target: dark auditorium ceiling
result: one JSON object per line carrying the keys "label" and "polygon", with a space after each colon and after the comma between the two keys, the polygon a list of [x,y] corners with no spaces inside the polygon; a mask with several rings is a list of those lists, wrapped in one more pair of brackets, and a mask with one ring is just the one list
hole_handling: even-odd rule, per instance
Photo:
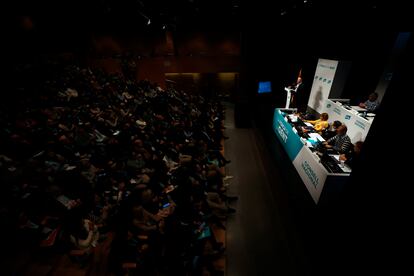
{"label": "dark auditorium ceiling", "polygon": [[409,20],[409,16],[405,16],[411,9],[406,8],[408,1],[396,0],[390,1],[368,0],[364,1],[356,0],[280,0],[276,1],[262,0],[105,0],[71,0],[55,1],[47,0],[37,4],[32,1],[24,0],[28,3],[16,3],[15,11],[19,14],[31,15],[39,24],[51,28],[74,28],[81,31],[112,31],[117,32],[128,31],[165,30],[169,29],[179,31],[188,30],[239,30],[260,27],[270,27],[295,28],[314,24],[318,22],[327,25],[353,25],[363,23],[382,24],[386,27]]}

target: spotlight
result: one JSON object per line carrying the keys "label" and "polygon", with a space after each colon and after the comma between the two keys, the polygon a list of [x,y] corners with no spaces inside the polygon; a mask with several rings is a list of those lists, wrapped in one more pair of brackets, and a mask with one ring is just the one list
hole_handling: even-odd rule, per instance
{"label": "spotlight", "polygon": [[147,26],[148,25],[152,24],[151,23],[151,20],[148,18]]}

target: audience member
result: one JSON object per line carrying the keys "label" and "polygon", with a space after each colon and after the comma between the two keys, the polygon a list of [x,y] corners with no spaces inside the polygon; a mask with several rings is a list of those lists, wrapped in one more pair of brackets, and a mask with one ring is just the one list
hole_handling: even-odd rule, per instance
{"label": "audience member", "polygon": [[70,232],[70,240],[75,249],[81,249],[86,250],[87,253],[90,253],[92,248],[97,246],[97,243],[99,238],[99,234],[97,226],[91,221],[87,219],[83,219],[83,218],[79,216],[74,219],[69,226],[73,229]]}

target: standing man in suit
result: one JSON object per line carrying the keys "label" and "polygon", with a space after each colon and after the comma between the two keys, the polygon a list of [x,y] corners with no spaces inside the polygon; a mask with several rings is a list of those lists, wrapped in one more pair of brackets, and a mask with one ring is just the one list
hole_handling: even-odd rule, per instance
{"label": "standing man in suit", "polygon": [[292,90],[291,107],[295,107],[297,108],[299,113],[305,113],[307,109],[307,104],[309,95],[305,92],[304,85],[301,77],[298,77],[296,83],[292,88]]}

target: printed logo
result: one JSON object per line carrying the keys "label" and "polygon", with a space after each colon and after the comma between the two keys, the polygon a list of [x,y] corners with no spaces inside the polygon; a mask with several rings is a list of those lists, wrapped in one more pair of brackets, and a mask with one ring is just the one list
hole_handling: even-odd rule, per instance
{"label": "printed logo", "polygon": [[350,120],[351,116],[352,115],[346,115],[345,118],[346,120]]}
{"label": "printed logo", "polygon": [[333,110],[333,112],[338,113],[336,114],[341,115],[341,110],[337,107],[336,106]]}
{"label": "printed logo", "polygon": [[385,80],[390,81],[392,79],[393,75],[393,74],[391,71],[389,74],[388,72],[384,78]]}
{"label": "printed logo", "polygon": [[365,123],[362,122],[358,120],[356,120],[355,123],[355,125],[359,127],[364,130],[365,130]]}
{"label": "printed logo", "polygon": [[315,188],[319,185],[319,180],[316,174],[308,163],[309,162],[305,161],[303,162],[302,162],[301,166]]}
{"label": "printed logo", "polygon": [[281,121],[278,121],[279,126],[277,128],[278,133],[283,141],[286,143],[288,137],[287,130]]}
{"label": "printed logo", "polygon": [[319,64],[319,66],[323,68],[327,68],[333,70],[335,69],[335,66],[331,66],[323,64]]}

